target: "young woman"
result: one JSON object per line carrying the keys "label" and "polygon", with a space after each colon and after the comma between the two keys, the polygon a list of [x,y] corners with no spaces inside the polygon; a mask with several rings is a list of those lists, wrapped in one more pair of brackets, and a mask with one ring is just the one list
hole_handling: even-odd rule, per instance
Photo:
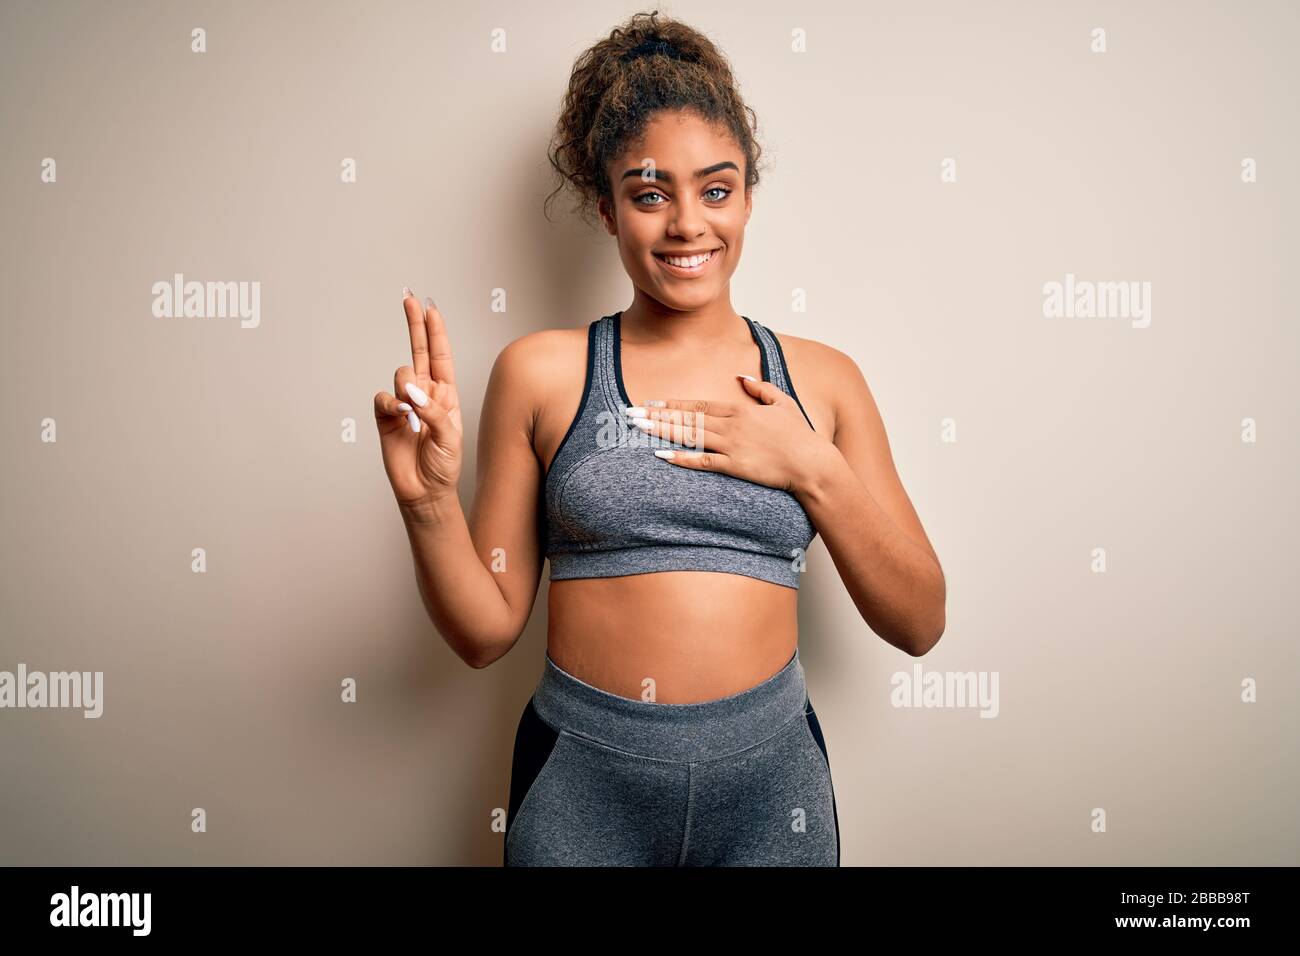
{"label": "young woman", "polygon": [[894,468],[884,428],[862,373],[847,355],[809,339],[782,336],[732,309],[729,282],[739,264],[761,149],[726,60],[706,37],[680,22],[640,13],[583,54],[575,64],[550,156],[554,167],[614,237],[634,290],[630,306],[579,328],[536,332],[509,343],[492,367],[483,407],[473,508],[467,522],[456,494],[462,461],[462,424],[447,326],[434,302],[403,291],[413,359],[374,400],[384,463],[408,531],[422,597],[438,632],[470,666],[483,668],[511,650],[530,616],[544,556],[551,561],[547,650],[542,677],[517,726],[504,850],[505,865],[839,865],[839,824],[825,741],[809,698],[797,649],[797,594],[808,547],[818,532],[865,622],[888,643],[912,655],[926,654],[944,630],[945,581],[941,567]]}

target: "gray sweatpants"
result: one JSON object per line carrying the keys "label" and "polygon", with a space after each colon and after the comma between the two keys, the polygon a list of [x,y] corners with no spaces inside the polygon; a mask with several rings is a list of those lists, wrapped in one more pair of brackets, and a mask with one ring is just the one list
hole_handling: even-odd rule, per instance
{"label": "gray sweatpants", "polygon": [[808,694],[797,649],[783,669],[762,683],[736,694],[701,703],[661,704],[609,694],[560,669],[547,653],[543,675],[521,718],[515,742],[504,852],[505,866],[838,866],[840,853],[837,811],[825,742]]}

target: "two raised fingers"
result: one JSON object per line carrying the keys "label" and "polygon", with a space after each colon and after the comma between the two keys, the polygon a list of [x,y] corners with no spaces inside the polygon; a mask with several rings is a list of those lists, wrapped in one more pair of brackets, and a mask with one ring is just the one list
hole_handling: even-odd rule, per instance
{"label": "two raised fingers", "polygon": [[450,342],[442,316],[431,298],[425,297],[423,308],[409,288],[404,288],[403,304],[407,321],[412,353],[412,367],[417,378],[425,378],[454,384],[455,378]]}
{"label": "two raised fingers", "polygon": [[445,324],[432,299],[428,296],[422,309],[412,290],[403,287],[403,309],[406,317],[413,364],[399,367],[395,373],[393,394],[382,392],[375,395],[376,417],[405,415],[412,432],[417,433],[421,430],[422,419],[433,423],[444,411],[429,392],[431,385],[436,395],[440,387],[439,383],[454,384],[454,365]]}

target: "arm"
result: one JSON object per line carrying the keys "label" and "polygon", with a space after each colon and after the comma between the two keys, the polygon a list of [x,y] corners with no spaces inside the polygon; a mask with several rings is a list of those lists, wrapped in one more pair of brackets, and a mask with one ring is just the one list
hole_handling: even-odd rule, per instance
{"label": "arm", "polygon": [[531,612],[540,579],[541,563],[535,518],[540,481],[539,466],[531,445],[533,414],[530,398],[535,393],[527,377],[538,364],[528,359],[530,336],[510,343],[499,355],[490,374],[479,427],[475,492],[468,522],[456,492],[417,505],[398,504],[411,546],[420,594],[436,628],[452,649],[472,667],[483,668],[508,652],[520,636]]}
{"label": "arm", "polygon": [[833,349],[825,349],[834,387],[835,425],[833,437],[822,444],[822,453],[811,457],[792,490],[824,540],[835,565],[864,621],[885,641],[914,656],[922,656],[938,642],[945,629],[946,582],[940,563],[896,471],[882,419],[861,371],[851,358]]}

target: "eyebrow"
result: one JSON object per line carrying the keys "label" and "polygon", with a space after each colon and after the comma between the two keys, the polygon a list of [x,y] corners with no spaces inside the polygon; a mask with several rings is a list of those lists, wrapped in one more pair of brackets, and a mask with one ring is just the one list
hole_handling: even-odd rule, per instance
{"label": "eyebrow", "polygon": [[[699,179],[724,169],[730,168],[739,172],[738,166],[733,161],[724,161],[698,170],[694,174],[694,178]],[[654,166],[652,179],[661,180],[671,184],[675,181],[675,176],[666,170]],[[620,177],[620,181],[626,179],[630,176],[641,176],[646,168],[640,167],[626,170]]]}

